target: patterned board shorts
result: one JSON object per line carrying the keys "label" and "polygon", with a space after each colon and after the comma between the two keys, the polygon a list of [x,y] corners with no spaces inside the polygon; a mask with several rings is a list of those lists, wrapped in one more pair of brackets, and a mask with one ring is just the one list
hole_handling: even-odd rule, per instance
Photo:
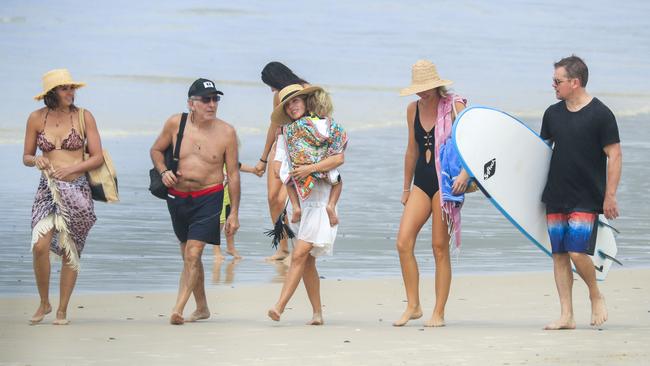
{"label": "patterned board shorts", "polygon": [[557,212],[557,210],[547,210],[547,218],[548,230],[552,248],[552,253],[561,253],[574,252],[592,255],[594,254],[598,224],[598,214],[595,212],[571,211],[567,212]]}

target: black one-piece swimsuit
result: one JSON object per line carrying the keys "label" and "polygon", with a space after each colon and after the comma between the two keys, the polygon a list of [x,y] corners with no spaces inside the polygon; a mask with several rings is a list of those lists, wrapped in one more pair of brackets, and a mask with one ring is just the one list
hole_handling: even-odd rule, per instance
{"label": "black one-piece swimsuit", "polygon": [[[416,112],[414,122],[414,136],[418,145],[419,155],[416,164],[414,175],[414,185],[419,188],[432,198],[439,189],[435,163],[435,140],[434,136],[435,124],[428,133],[423,127],[420,121],[419,112],[419,103],[416,101]],[[426,151],[430,150],[430,160],[427,164],[426,157]]]}

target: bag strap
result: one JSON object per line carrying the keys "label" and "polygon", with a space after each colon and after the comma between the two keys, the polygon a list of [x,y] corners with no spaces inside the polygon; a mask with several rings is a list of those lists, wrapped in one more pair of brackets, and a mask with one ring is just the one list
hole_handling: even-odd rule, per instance
{"label": "bag strap", "polygon": [[83,108],[79,108],[79,117],[80,133],[83,140],[85,141],[85,125],[84,114],[84,110]]}
{"label": "bag strap", "polygon": [[177,172],[180,150],[181,144],[188,115],[188,113],[182,113],[179,129],[177,135],[177,139],[173,153],[173,160],[172,164],[175,166],[170,167],[175,174]]}

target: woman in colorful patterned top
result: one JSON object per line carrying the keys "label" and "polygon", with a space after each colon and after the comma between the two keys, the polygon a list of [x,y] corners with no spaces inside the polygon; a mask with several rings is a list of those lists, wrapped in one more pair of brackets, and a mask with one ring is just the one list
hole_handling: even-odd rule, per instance
{"label": "woman in colorful patterned top", "polygon": [[[84,247],[86,238],[96,219],[89,185],[85,173],[98,167],[103,163],[101,141],[94,118],[89,111],[78,108],[74,105],[75,90],[86,84],[73,81],[69,72],[64,69],[56,69],[43,75],[43,92],[36,96],[35,100],[43,100],[46,106],[31,113],[27,122],[23,160],[24,165],[38,168],[42,173],[32,210],[32,238],[33,264],[40,300],[40,305],[31,319],[32,324],[39,323],[51,310],[49,299],[50,258],[48,253],[62,258],[63,263],[60,276],[60,300],[54,324],[61,325],[68,324],[67,315],[67,308],[76,280],[79,267],[79,258]],[[90,158],[83,160],[84,140],[79,132],[82,119],[84,121],[87,146]],[[37,147],[42,151],[42,155],[37,155]]]}
{"label": "woman in colorful patterned top", "polygon": [[[273,94],[273,107],[275,108],[280,102],[278,95],[279,91],[285,87],[292,84],[299,84],[304,87],[309,86],[308,82],[296,75],[290,68],[279,62],[275,61],[267,63],[261,72],[261,78],[264,84],[270,87]],[[283,213],[287,197],[285,185],[279,180],[273,169],[269,169],[267,176],[268,204],[272,222],[275,223],[278,218]],[[271,122],[268,128],[267,135],[263,152],[259,161],[255,167],[258,175],[263,175],[266,171],[268,161],[273,161],[275,153],[275,142],[279,132],[279,126]],[[289,253],[289,249],[287,239],[285,238],[280,240],[279,245],[276,252],[267,259],[271,260],[282,260],[288,257]]]}
{"label": "woman in colorful patterned top", "polygon": [[[329,96],[322,88],[316,86],[304,87],[298,83],[284,88],[279,93],[280,103],[275,109],[271,118],[274,124],[287,124],[277,139],[276,146],[275,167],[281,180],[291,184],[287,191],[294,191],[298,202],[298,195],[301,201],[288,207],[288,212],[295,219],[289,224],[296,236],[290,265],[279,300],[268,312],[268,316],[277,322],[302,278],[314,313],[308,325],[322,325],[323,321],[320,297],[320,281],[316,267],[315,257],[325,254],[332,254],[338,226],[332,223],[332,216],[329,212],[336,213],[336,206],[330,203],[338,198],[332,187],[340,188],[339,177],[337,167],[344,163],[344,152],[348,139],[345,130],[331,118],[332,106]],[[300,215],[293,215],[292,211],[301,210]]]}

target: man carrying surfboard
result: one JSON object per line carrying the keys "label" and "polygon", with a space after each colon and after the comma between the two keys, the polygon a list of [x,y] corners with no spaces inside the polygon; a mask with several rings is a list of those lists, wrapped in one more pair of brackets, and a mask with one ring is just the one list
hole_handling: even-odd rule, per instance
{"label": "man carrying surfboard", "polygon": [[590,325],[599,326],[607,320],[607,311],[605,300],[598,287],[593,263],[588,255],[593,255],[598,225],[598,215],[603,213],[608,220],[619,216],[616,193],[621,174],[622,156],[616,119],[608,107],[587,92],[588,68],[582,59],[572,54],[554,64],[553,88],[560,102],[550,106],[544,113],[540,137],[554,146],[548,176],[542,199],[546,206],[548,230],[552,248],[555,280],[561,307],[561,314],[559,319],[544,326],[546,330],[572,329],[576,327],[573,313],[572,300],[573,277],[571,263],[588,287],[592,310]]}

